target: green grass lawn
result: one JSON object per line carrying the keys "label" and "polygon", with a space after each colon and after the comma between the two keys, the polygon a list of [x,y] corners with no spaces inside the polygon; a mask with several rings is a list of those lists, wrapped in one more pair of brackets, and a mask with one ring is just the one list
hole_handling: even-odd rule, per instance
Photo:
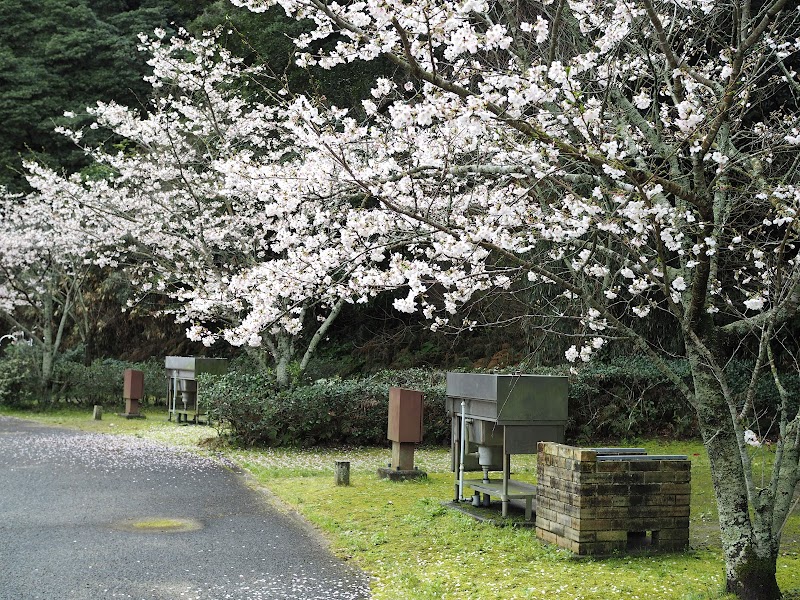
{"label": "green grass lawn", "polygon": [[[253,485],[267,487],[287,510],[295,510],[324,531],[334,552],[349,559],[373,576],[372,589],[375,599],[545,598],[552,599],[722,599],[723,576],[716,511],[712,492],[708,460],[700,442],[636,441],[651,453],[688,455],[692,462],[691,550],[683,553],[580,559],[563,550],[538,542],[532,529],[483,523],[442,505],[453,498],[454,481],[446,448],[422,448],[416,452],[416,464],[430,475],[426,481],[394,483],[378,478],[375,471],[390,459],[388,449],[208,449],[200,443],[216,436],[215,429],[203,426],[181,426],[167,422],[164,411],[149,409],[147,420],[127,420],[108,414],[100,421],[91,420],[91,411],[69,410],[40,414],[0,412],[94,432],[125,433],[213,453],[221,452],[244,467],[252,476]],[[786,527],[778,570],[778,581],[789,597],[800,597],[800,515],[796,510]],[[535,476],[535,457],[514,457],[514,478],[532,481]],[[351,461],[351,486],[340,487],[334,484],[334,461]],[[769,451],[755,451],[755,460],[769,460]]]}

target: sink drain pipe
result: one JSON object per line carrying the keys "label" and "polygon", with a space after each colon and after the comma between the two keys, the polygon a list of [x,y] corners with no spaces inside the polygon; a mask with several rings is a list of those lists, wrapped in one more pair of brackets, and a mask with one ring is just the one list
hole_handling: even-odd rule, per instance
{"label": "sink drain pipe", "polygon": [[464,468],[464,460],[466,448],[466,428],[465,409],[466,403],[464,399],[461,400],[461,427],[460,438],[459,469],[459,479],[458,500],[463,502]]}

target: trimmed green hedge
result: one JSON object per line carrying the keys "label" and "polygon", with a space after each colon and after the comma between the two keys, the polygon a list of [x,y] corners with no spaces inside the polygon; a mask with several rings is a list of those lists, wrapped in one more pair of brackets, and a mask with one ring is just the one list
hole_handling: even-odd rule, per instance
{"label": "trimmed green hedge", "polygon": [[199,384],[203,391],[203,398],[211,407],[213,420],[229,425],[232,438],[244,445],[296,445],[305,446],[343,444],[348,445],[383,445],[386,439],[389,388],[393,386],[407,387],[420,390],[424,393],[424,438],[427,443],[440,444],[449,439],[449,426],[444,409],[444,385],[431,383],[423,372],[409,373],[390,384],[391,377],[384,373],[361,379],[341,380],[337,379],[325,380],[288,390],[279,390],[268,375],[243,373],[234,371],[222,376],[203,376]]}
{"label": "trimmed green hedge", "polygon": [[[598,440],[617,440],[657,436],[689,437],[699,435],[693,410],[671,383],[651,362],[642,358],[632,357],[582,365],[577,374],[570,377],[569,405],[567,432],[568,439],[583,443],[594,443]],[[676,361],[670,366],[685,379],[689,376],[687,361]]]}
{"label": "trimmed green hedge", "polygon": [[[131,368],[144,371],[144,385],[145,401],[154,402],[166,399],[166,378],[163,362],[153,359],[143,362],[133,362],[110,359],[97,359],[87,365],[81,361],[80,351],[60,357],[54,366],[52,402],[64,402],[81,405],[91,405],[98,404],[111,406],[122,402],[124,369]],[[23,406],[37,404],[40,399],[39,379],[41,355],[36,348],[20,345],[6,348],[0,360],[0,404],[11,406]]]}
{"label": "trimmed green hedge", "polygon": [[13,406],[24,406],[33,402],[36,398],[38,391],[37,387],[36,368],[34,361],[35,355],[32,349],[26,345],[7,346],[0,361],[0,405]]}
{"label": "trimmed green hedge", "polygon": [[58,399],[74,403],[92,405],[96,404],[111,405],[121,402],[123,393],[123,372],[130,367],[144,372],[144,401],[154,402],[166,398],[166,379],[164,363],[153,359],[143,362],[133,362],[110,359],[96,359],[88,365],[79,362],[64,360],[57,362],[55,370],[55,378],[57,386],[56,395]]}
{"label": "trimmed green hedge", "polygon": [[[219,377],[201,376],[199,388],[216,421],[221,422],[232,439],[243,445],[385,445],[389,388],[394,386],[420,390],[424,393],[424,441],[429,444],[446,444],[450,437],[450,423],[445,412],[445,372],[426,369],[384,371],[358,379],[326,379],[285,391],[278,388],[272,375],[244,367]],[[650,362],[640,356],[584,365],[570,377],[569,415],[566,440],[573,443],[592,444],[655,436],[690,437],[698,435],[694,413],[671,384]],[[115,405],[122,400],[122,373],[126,367],[145,371],[145,396],[151,402],[165,398],[166,390],[163,363],[157,359],[138,364],[104,358],[85,365],[74,357],[65,357],[57,363],[55,400],[73,403]],[[37,401],[37,352],[26,346],[8,348],[0,359],[0,404],[23,406]],[[775,438],[776,432],[770,430],[778,403],[776,388],[769,373],[764,373],[758,383],[754,409],[760,422],[746,424],[762,437]],[[751,375],[745,364],[732,362],[727,368],[732,389],[745,389]],[[795,403],[800,399],[800,381],[797,374],[786,374],[782,379]],[[672,368],[691,384],[686,361],[673,361]],[[540,371],[544,374],[569,374],[567,367]]]}
{"label": "trimmed green hedge", "polygon": [[[235,371],[221,377],[209,377],[200,384],[216,418],[227,427],[226,431],[235,441],[244,445],[381,445],[386,443],[389,387],[394,386],[420,390],[424,393],[424,441],[430,444],[447,443],[450,437],[450,423],[445,412],[445,372],[420,369],[384,371],[365,378],[322,380],[290,390],[279,390],[269,375],[255,375]],[[570,376],[569,411],[567,438],[569,442],[586,444],[656,436],[695,437],[699,434],[693,410],[672,385],[650,362],[642,358],[626,358],[603,363],[589,363]],[[750,426],[766,434],[777,405],[777,394],[769,373],[759,380],[756,406],[761,422]],[[729,367],[730,380],[741,390],[750,377],[744,365],[733,363]],[[784,377],[784,383],[795,398],[800,397],[800,383],[796,374]],[[676,361],[671,365],[681,376],[689,380],[688,366],[685,361]],[[546,374],[568,374],[567,368],[549,370]]]}
{"label": "trimmed green hedge", "polygon": [[[644,437],[665,436],[683,438],[700,436],[694,410],[673,385],[649,360],[643,357],[626,357],[603,363],[588,363],[571,377],[570,388],[569,421],[567,431],[568,439],[577,441],[616,440]],[[759,420],[750,420],[746,426],[758,432],[761,437],[776,439],[775,420],[780,401],[771,373],[767,369],[758,379],[753,409]],[[751,377],[751,367],[744,362],[732,361],[725,366],[731,390],[746,390]],[[800,380],[797,373],[782,373],[782,381],[794,403],[790,408],[790,414],[795,414],[800,393]],[[672,360],[669,365],[691,388],[692,384],[687,360]]]}

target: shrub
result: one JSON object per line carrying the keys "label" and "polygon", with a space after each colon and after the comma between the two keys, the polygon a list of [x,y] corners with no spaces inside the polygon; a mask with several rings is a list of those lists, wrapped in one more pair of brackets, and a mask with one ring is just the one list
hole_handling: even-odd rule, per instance
{"label": "shrub", "polygon": [[123,374],[125,369],[130,368],[144,371],[144,400],[153,402],[166,398],[165,368],[157,359],[136,363],[111,359],[97,359],[87,366],[78,360],[62,359],[56,364],[55,371],[58,399],[74,403],[90,405],[94,404],[111,405],[121,403],[123,394]]}
{"label": "shrub", "polygon": [[[652,436],[697,437],[699,433],[693,409],[668,379],[646,357],[625,357],[602,363],[588,363],[570,378],[568,438],[575,440],[619,439]],[[758,419],[745,424],[758,432],[760,437],[775,437],[778,433],[770,429],[781,401],[769,370],[764,370],[757,382],[754,406]],[[731,389],[745,390],[751,377],[751,365],[741,362],[731,362],[725,366]],[[796,411],[800,384],[797,373],[783,373],[782,382],[795,402],[790,411]],[[688,362],[684,360],[674,360],[669,364],[691,386]]]}
{"label": "shrub", "polygon": [[124,367],[117,361],[110,359],[92,361],[90,365],[68,360],[62,360],[57,363],[55,369],[55,376],[58,386],[57,396],[62,399],[81,404],[109,404],[122,397],[122,374]]}
{"label": "shrub", "polygon": [[38,381],[36,374],[36,362],[37,356],[34,350],[26,345],[13,345],[6,348],[4,355],[0,359],[0,404],[8,406],[22,406],[32,403],[36,397]]}
{"label": "shrub", "polygon": [[[780,397],[768,367],[761,374],[757,381],[754,402],[754,412],[757,418],[753,418],[752,414],[748,416],[748,420],[744,425],[758,433],[761,438],[777,439],[778,433],[776,426],[780,402]],[[726,370],[731,388],[739,390],[746,389],[752,375],[751,365],[740,362],[732,362],[727,365]],[[781,382],[788,394],[790,403],[788,411],[790,415],[797,414],[800,397],[800,379],[797,372],[781,374]]]}
{"label": "shrub", "polygon": [[[587,364],[570,377],[569,406],[567,429],[567,439],[580,441],[613,440],[658,435],[685,437],[698,435],[693,411],[674,386],[648,359],[641,357],[629,357]],[[675,361],[672,367],[684,377],[688,377],[688,366],[685,361]],[[568,372],[566,368],[559,371],[564,375]]]}
{"label": "shrub", "polygon": [[[420,390],[424,393],[424,441],[430,444],[448,443],[450,436],[450,422],[445,410],[445,372],[422,369],[409,369],[398,371],[382,371],[366,378],[322,380],[290,390],[279,390],[270,374],[230,373],[204,384],[204,398],[210,401],[214,415],[230,426],[230,436],[244,445],[317,445],[322,444],[385,445],[389,388],[394,386]],[[586,364],[573,375],[566,368],[539,370],[543,374],[570,375],[569,406],[566,437],[569,442],[591,444],[654,436],[693,437],[698,435],[694,412],[668,379],[645,357],[633,357]],[[768,372],[759,379],[755,405],[761,427],[760,436],[771,435],[768,430],[778,404],[777,392]],[[728,365],[730,377],[739,390],[749,381],[750,373],[744,364]],[[794,398],[800,397],[800,381],[793,375],[784,377],[784,383]],[[687,361],[676,360],[671,366],[690,383]]]}
{"label": "shrub", "polygon": [[386,427],[385,423],[388,410],[388,386],[367,379],[355,380],[335,380],[321,381],[285,392],[276,399],[276,414],[279,425],[275,442],[279,444],[323,445],[335,444],[356,445],[377,445],[385,441]]}
{"label": "shrub", "polygon": [[272,444],[276,438],[277,428],[274,417],[275,411],[274,399],[277,393],[277,387],[274,377],[269,373],[251,373],[234,370],[222,375],[199,374],[198,379],[199,401],[206,403],[209,408],[209,417],[212,422],[229,426],[235,441],[247,446]]}
{"label": "shrub", "polygon": [[[318,381],[312,384],[288,390],[279,390],[270,374],[254,374],[233,372],[217,377],[206,377],[201,380],[204,400],[210,403],[212,418],[228,425],[232,436],[237,442],[246,445],[381,445],[386,443],[389,384],[385,381],[386,375],[357,379],[343,380],[335,379]],[[444,386],[410,385],[419,379],[405,379],[406,386],[421,390],[425,394],[424,409],[425,442],[430,443],[441,443],[449,438],[449,423],[444,412]]]}

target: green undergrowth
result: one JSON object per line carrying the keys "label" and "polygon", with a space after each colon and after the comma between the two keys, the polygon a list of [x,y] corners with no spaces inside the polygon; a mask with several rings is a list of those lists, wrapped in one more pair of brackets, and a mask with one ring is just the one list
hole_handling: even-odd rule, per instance
{"label": "green undergrowth", "polygon": [[[708,460],[700,442],[648,440],[616,445],[643,446],[652,454],[686,454],[692,462],[691,549],[683,553],[623,555],[595,559],[577,558],[565,551],[538,541],[532,528],[502,526],[480,522],[445,505],[453,499],[455,482],[446,448],[419,448],[415,455],[417,466],[428,473],[428,479],[415,482],[392,482],[378,478],[376,471],[391,458],[388,448],[239,449],[198,447],[197,443],[216,436],[212,427],[180,426],[166,421],[164,412],[149,412],[147,420],[135,421],[107,415],[103,421],[91,421],[91,414],[64,411],[34,415],[38,421],[98,432],[126,433],[177,445],[194,446],[201,452],[221,452],[247,470],[257,483],[268,488],[284,505],[298,512],[324,532],[333,551],[372,575],[372,594],[376,600],[420,600],[473,598],[536,599],[656,599],[713,600],[725,598],[722,556]],[[800,597],[800,518],[796,510],[785,530],[777,577],[788,598]],[[535,457],[515,457],[512,466],[515,479],[535,481]],[[334,466],[337,459],[351,462],[351,486],[335,486]],[[770,450],[754,450],[753,461],[770,463]]]}

